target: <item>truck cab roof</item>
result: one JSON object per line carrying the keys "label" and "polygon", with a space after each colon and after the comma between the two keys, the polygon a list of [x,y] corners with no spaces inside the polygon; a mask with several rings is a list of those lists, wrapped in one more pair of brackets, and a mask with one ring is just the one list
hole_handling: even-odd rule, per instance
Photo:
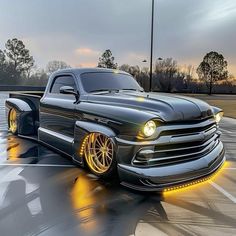
{"label": "truck cab roof", "polygon": [[100,68],[69,68],[65,69],[59,70],[55,72],[50,76],[54,76],[58,74],[58,75],[64,73],[72,73],[78,76],[81,74],[86,73],[94,73],[98,72],[103,73],[101,72],[110,73],[116,73],[129,74],[125,72],[117,69]]}

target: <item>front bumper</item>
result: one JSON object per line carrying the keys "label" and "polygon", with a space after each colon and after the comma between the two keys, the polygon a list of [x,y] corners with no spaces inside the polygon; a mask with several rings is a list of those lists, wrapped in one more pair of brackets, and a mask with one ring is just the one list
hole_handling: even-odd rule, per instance
{"label": "front bumper", "polygon": [[168,165],[151,167],[137,167],[132,165],[120,163],[118,165],[118,171],[121,182],[121,184],[125,186],[136,190],[143,191],[162,191],[167,188],[173,187],[189,183],[204,178],[208,177],[215,173],[223,164],[225,160],[223,143],[220,141],[214,149],[209,153],[201,157],[201,158],[176,164],[172,164]]}

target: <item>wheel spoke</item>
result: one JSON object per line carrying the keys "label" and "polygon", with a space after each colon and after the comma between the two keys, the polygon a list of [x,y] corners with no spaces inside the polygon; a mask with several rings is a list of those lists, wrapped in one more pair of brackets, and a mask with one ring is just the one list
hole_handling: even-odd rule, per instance
{"label": "wheel spoke", "polygon": [[108,155],[109,154],[112,154],[112,150],[107,150]]}
{"label": "wheel spoke", "polygon": [[97,154],[97,158],[100,159],[101,159],[101,158],[103,154],[102,153],[98,153],[100,154]]}
{"label": "wheel spoke", "polygon": [[105,173],[110,167],[112,162],[113,156],[113,145],[111,141],[111,139],[104,135],[98,133],[94,133],[89,136],[86,146],[85,151],[85,157],[90,168],[95,172],[101,174]]}
{"label": "wheel spoke", "polygon": [[100,140],[101,146],[104,146],[104,141],[102,140],[102,136],[100,134],[98,137],[98,140]]}
{"label": "wheel spoke", "polygon": [[98,139],[96,141],[101,148],[103,146],[102,142]]}

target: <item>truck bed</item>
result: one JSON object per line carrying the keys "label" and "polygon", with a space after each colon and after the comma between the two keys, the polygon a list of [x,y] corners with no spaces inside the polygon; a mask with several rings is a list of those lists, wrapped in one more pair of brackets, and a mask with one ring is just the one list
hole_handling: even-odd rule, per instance
{"label": "truck bed", "polygon": [[9,96],[11,98],[17,98],[23,100],[27,102],[32,103],[34,104],[36,108],[39,108],[39,102],[42,97],[44,93],[45,92],[21,92],[23,93],[19,92],[13,92],[15,93],[10,93]]}
{"label": "truck bed", "polygon": [[43,96],[44,92],[40,91],[32,91],[28,92],[14,92],[10,93],[10,97],[21,96],[25,97],[26,96],[40,97],[41,98]]}

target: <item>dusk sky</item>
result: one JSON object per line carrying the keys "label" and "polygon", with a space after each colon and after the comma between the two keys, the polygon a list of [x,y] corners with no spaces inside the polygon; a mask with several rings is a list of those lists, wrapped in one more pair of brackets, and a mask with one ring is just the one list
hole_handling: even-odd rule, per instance
{"label": "dusk sky", "polygon": [[[88,67],[97,65],[98,58],[105,49],[111,49],[119,65],[126,63],[133,65],[148,66],[148,63],[141,63],[145,59],[149,61],[150,41],[151,0],[34,0],[0,0],[0,46],[2,50],[7,39],[16,37],[23,40],[26,46],[34,57],[37,65],[42,68],[51,60],[62,60],[74,67],[79,66]],[[177,60],[180,65],[192,64],[196,67],[206,53],[212,50],[218,51],[224,55],[229,64],[229,71],[236,75],[236,0],[156,0],[154,58],[162,57],[163,58],[172,57]]]}

